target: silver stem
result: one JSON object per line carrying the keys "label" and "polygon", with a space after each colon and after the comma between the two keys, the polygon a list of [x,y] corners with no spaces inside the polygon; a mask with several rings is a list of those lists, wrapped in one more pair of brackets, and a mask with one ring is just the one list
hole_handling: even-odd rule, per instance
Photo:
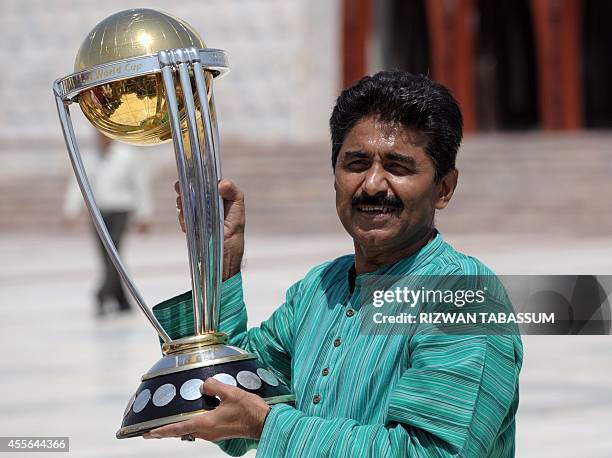
{"label": "silver stem", "polygon": [[214,327],[219,321],[219,307],[221,296],[221,285],[223,270],[223,259],[224,253],[223,249],[224,235],[224,207],[222,198],[218,191],[218,183],[221,178],[221,165],[218,147],[219,143],[214,100],[211,86],[211,101],[209,106],[207,89],[201,64],[198,60],[194,65],[194,74],[200,107],[204,133],[207,174],[210,193],[211,215],[211,225],[210,244],[213,255],[208,263],[213,274],[212,279],[213,287],[211,291],[214,297],[210,311],[211,319]]}
{"label": "silver stem", "polygon": [[[196,228],[202,228],[201,236],[197,241],[197,253],[199,260],[201,280],[203,287],[203,296],[200,309],[194,301],[194,330],[196,334],[201,334],[214,331],[215,323],[211,314],[214,310],[214,304],[217,298],[215,284],[216,280],[214,270],[211,266],[211,262],[216,258],[210,242],[215,235],[211,227],[215,220],[216,208],[212,204],[214,193],[209,175],[210,164],[206,162],[207,157],[202,156],[200,135],[198,129],[196,110],[189,72],[189,66],[186,62],[178,63],[179,76],[183,93],[190,144],[190,155],[187,166],[194,171],[189,175],[195,177],[194,183],[197,183],[197,196],[198,203],[195,214]],[[179,50],[178,57],[186,60]],[[193,72],[197,72],[196,67]]]}
{"label": "silver stem", "polygon": [[[219,309],[218,305],[221,298],[221,283],[223,272],[223,224],[224,218],[223,199],[219,194],[219,183],[221,171],[220,160],[217,148],[218,142],[217,124],[212,118],[214,107],[212,113],[208,104],[208,93],[203,74],[204,70],[200,62],[194,62],[193,69],[200,106],[200,110],[204,131],[205,149],[207,169],[207,186],[210,193],[210,200],[211,212],[209,244],[213,255],[208,261],[209,268],[213,274],[211,279],[213,287],[211,291],[215,299],[212,301],[211,308],[209,312],[214,326],[219,322]],[[211,104],[214,103],[211,97]]]}
{"label": "silver stem", "polygon": [[[206,153],[202,154],[202,144],[198,130],[197,115],[190,77],[190,62],[194,63],[195,50],[180,50],[162,51],[159,55],[172,129],[181,192],[192,281],[194,316],[194,333],[198,335],[215,331],[216,323],[216,304],[220,297],[220,270],[222,251],[219,251],[219,243],[223,236],[219,231],[220,212],[215,159],[210,156],[212,137],[206,130],[207,121],[205,112],[201,113],[203,120]],[[178,68],[178,75],[184,100],[190,147],[186,150],[182,136],[174,76],[172,71],[173,67]],[[201,65],[197,61],[193,69],[197,81],[203,82]],[[205,84],[203,86],[203,100],[207,101]],[[198,86],[198,97],[202,100],[201,88]]]}
{"label": "silver stem", "polygon": [[[211,127],[213,135],[213,144],[212,153],[215,159],[217,174],[217,178],[220,182],[222,178],[222,167],[220,157],[220,142],[218,129],[216,108],[213,88],[211,86],[211,98],[209,106],[210,113]],[[219,248],[221,255],[219,258],[219,267],[221,275],[223,275],[224,239],[224,206],[223,199],[219,196],[220,220],[220,228],[219,230],[221,235],[219,243]],[[218,315],[217,317],[217,323],[218,321]]]}
{"label": "silver stem", "polygon": [[121,260],[98,208],[86,173],[76,141],[68,106],[59,95],[59,91],[54,88],[57,109],[69,155],[74,172],[95,228],[112,262],[138,305],[163,341],[168,342],[172,340],[150,310],[131,278]]}
{"label": "silver stem", "polygon": [[[191,276],[194,310],[200,310],[203,302],[203,280],[201,272],[201,264],[198,247],[203,228],[196,226],[196,215],[202,207],[198,201],[199,193],[193,176],[188,176],[189,171],[194,171],[187,164],[187,154],[182,136],[174,80],[171,66],[163,66],[162,71],[162,77],[165,87],[166,97],[178,172],[179,185],[182,199],[182,205]],[[202,318],[195,313],[194,318],[197,327],[197,322]]]}
{"label": "silver stem", "polygon": [[[213,138],[213,147],[211,150],[215,160],[218,181],[222,180],[222,169],[220,157],[220,144],[216,108],[213,90],[211,86],[211,92],[209,108],[210,113],[211,127]],[[224,206],[223,199],[219,196],[220,220],[220,229],[219,229],[221,236],[219,240],[219,251],[221,255],[219,258],[219,265],[218,267],[222,277],[223,273],[224,251],[223,242],[224,244]],[[218,317],[219,310],[218,308],[215,322],[218,322],[219,316]]]}
{"label": "silver stem", "polygon": [[216,107],[215,103],[214,92],[211,86],[211,92],[209,108],[210,113],[210,117],[212,126],[214,150],[215,161],[217,169],[217,175],[220,181],[222,178],[222,170],[219,152],[220,152],[220,143],[218,129]]}

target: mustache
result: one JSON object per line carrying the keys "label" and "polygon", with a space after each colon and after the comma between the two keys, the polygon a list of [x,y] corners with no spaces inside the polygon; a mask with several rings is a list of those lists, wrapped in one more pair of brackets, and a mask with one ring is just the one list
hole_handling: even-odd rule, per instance
{"label": "mustache", "polygon": [[361,194],[353,197],[351,202],[353,207],[365,205],[377,206],[381,206],[395,208],[400,209],[404,207],[402,201],[393,195],[377,195],[373,196],[366,194]]}

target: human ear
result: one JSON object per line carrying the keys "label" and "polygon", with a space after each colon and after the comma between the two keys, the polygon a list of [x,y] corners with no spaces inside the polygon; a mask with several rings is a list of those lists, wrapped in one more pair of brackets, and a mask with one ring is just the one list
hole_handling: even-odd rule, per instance
{"label": "human ear", "polygon": [[459,173],[457,169],[453,169],[444,176],[437,185],[437,199],[435,203],[435,208],[439,210],[445,209],[452,197],[456,188],[458,180]]}

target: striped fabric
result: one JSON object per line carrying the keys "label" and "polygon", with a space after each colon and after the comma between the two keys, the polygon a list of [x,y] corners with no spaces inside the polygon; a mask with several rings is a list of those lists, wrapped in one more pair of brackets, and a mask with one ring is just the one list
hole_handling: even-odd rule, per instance
{"label": "striped fabric", "polygon": [[[362,309],[349,288],[348,273],[355,260],[352,254],[318,266],[288,290],[285,303],[260,327],[247,329],[247,315],[242,293],[241,278],[239,274],[224,282],[219,330],[230,335],[230,342],[256,354],[290,385],[297,398],[296,406],[274,405],[270,411],[259,442],[242,439],[221,442],[220,446],[229,454],[236,456],[256,446],[261,457],[413,457],[506,457],[514,455],[515,425],[514,417],[518,406],[518,377],[522,361],[522,345],[518,335],[473,335],[465,336],[433,334],[397,335],[364,335],[359,333]],[[370,275],[486,275],[492,272],[477,260],[457,252],[438,235],[432,241],[411,257],[372,273],[356,276],[356,289]]]}

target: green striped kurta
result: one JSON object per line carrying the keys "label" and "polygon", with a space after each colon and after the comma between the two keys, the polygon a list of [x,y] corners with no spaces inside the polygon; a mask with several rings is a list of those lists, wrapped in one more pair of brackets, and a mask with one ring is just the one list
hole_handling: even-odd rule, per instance
{"label": "green striped kurta", "polygon": [[[223,283],[219,330],[230,335],[230,343],[254,353],[285,380],[297,397],[296,407],[281,404],[272,406],[259,441],[240,439],[224,441],[219,444],[230,455],[240,455],[256,445],[261,457],[414,457],[488,456],[505,457],[514,456],[515,416],[518,405],[518,376],[522,361],[522,346],[519,336],[487,335],[464,336],[433,334],[399,335],[365,335],[358,332],[363,311],[349,288],[348,273],[354,263],[354,255],[348,255],[315,267],[301,280],[288,289],[285,301],[262,326],[247,329],[247,316],[239,273]],[[357,275],[356,288],[370,275],[488,275],[492,272],[477,260],[456,251],[438,235],[415,255],[369,274]]]}

